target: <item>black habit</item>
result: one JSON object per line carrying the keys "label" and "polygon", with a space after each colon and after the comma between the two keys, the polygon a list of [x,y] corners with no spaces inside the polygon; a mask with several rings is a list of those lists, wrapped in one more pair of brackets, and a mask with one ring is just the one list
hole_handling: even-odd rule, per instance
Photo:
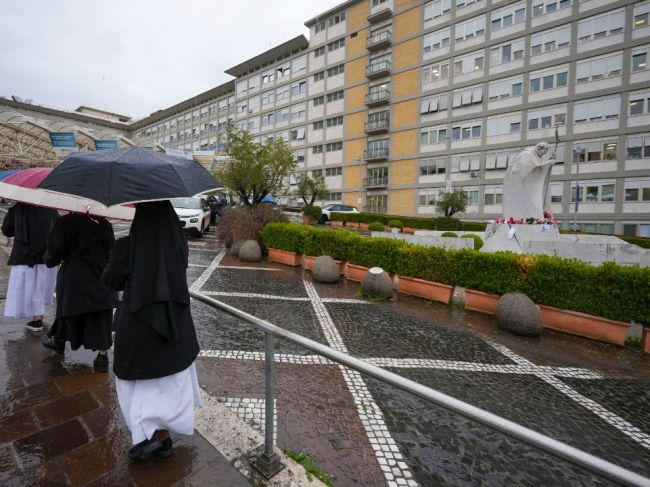
{"label": "black habit", "polygon": [[58,212],[56,210],[34,206],[22,203],[15,203],[8,211],[2,224],[1,231],[6,237],[14,237],[14,242],[7,265],[26,265],[30,267],[44,263],[43,258],[45,251],[47,237],[58,216]]}
{"label": "black habit", "polygon": [[57,341],[70,341],[72,350],[77,350],[82,344],[86,349],[99,350],[107,350],[112,345],[111,334],[112,311],[118,304],[117,293],[102,283],[101,277],[114,241],[112,225],[105,218],[94,218],[81,214],[69,214],[58,218],[47,240],[47,249],[44,259],[49,268],[61,264],[58,275],[56,288],[57,302],[56,319],[51,333]]}
{"label": "black habit", "polygon": [[153,379],[168,376],[184,370],[193,363],[199,351],[199,347],[190,311],[190,301],[186,278],[186,270],[188,262],[188,245],[179,223],[178,218],[169,201],[136,203],[136,210],[129,237],[117,240],[103,275],[103,281],[114,290],[124,290],[123,300],[115,316],[114,374],[122,380],[134,380]]}

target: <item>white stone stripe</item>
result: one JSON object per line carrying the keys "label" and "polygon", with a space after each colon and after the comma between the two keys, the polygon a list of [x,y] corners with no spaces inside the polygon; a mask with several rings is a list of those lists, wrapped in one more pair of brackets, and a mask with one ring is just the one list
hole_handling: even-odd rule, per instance
{"label": "white stone stripe", "polygon": [[245,270],[266,271],[281,271],[281,269],[263,267],[241,266],[237,266],[219,265],[221,266],[217,266],[221,269],[226,269]]}
{"label": "white stone stripe", "polygon": [[[646,448],[650,450],[650,435],[642,431],[626,420],[608,410],[595,401],[584,396],[568,385],[549,373],[540,371],[534,374],[559,391],[585,408],[607,423]],[[523,357],[515,353],[503,345],[486,340],[488,344],[515,362],[520,365],[530,365],[534,366],[534,364]]]}
{"label": "white stone stripe", "polygon": [[334,298],[321,298],[322,303],[333,303],[354,304],[370,304],[370,301],[360,300],[356,299]]}
{"label": "white stone stripe", "polygon": [[190,264],[192,263],[188,264],[188,267],[203,268],[204,268],[208,266],[205,264]]}
{"label": "white stone stripe", "polygon": [[[265,361],[265,352],[260,352],[225,350],[200,350],[198,357],[242,360]],[[316,355],[282,354],[274,353],[274,362],[283,363],[301,364],[306,365],[312,364],[319,365],[325,365],[334,363],[324,357]]]}
{"label": "white stone stripe", "polygon": [[[338,364],[348,388],[353,397],[356,408],[380,467],[389,486],[405,485],[410,487],[418,486],[395,441],[392,437],[384,421],[382,412],[372,397],[360,373]],[[315,312],[330,347],[347,354],[347,349],[334,323],[325,306],[311,283],[307,281],[303,281]]]}
{"label": "white stone stripe", "polygon": [[[227,397],[218,397],[217,399],[225,405],[229,409],[237,414],[238,417],[246,422],[263,435],[265,431],[265,398],[249,398]],[[274,438],[277,438],[277,400],[274,400],[274,416],[273,420]]]}
{"label": "white stone stripe", "polygon": [[225,250],[221,250],[215,257],[210,264],[199,277],[190,287],[191,290],[199,292],[203,286],[207,281],[219,264],[225,255]]}
{"label": "white stone stripe", "polygon": [[236,292],[214,291],[215,292],[208,291],[204,291],[203,294],[211,296],[226,296],[235,297],[256,298],[276,300],[293,301],[310,301],[310,298],[306,297],[293,297],[278,295],[271,295],[255,293],[240,293]]}

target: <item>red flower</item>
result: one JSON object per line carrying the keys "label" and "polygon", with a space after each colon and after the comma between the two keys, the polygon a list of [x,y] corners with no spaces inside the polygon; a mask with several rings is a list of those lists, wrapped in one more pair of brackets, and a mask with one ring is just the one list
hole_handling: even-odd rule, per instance
{"label": "red flower", "polygon": [[550,212],[546,211],[545,210],[543,214],[545,219],[550,219],[552,218],[552,214]]}

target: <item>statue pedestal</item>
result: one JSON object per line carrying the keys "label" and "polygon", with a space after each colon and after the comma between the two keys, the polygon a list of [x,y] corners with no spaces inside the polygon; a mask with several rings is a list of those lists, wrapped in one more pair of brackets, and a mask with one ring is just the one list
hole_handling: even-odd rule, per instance
{"label": "statue pedestal", "polygon": [[[487,226],[484,237],[484,244],[480,251],[485,252],[508,251],[518,253],[528,253],[529,242],[558,242],[562,240],[556,224],[522,224],[492,223]],[[514,229],[514,235],[510,235]]]}

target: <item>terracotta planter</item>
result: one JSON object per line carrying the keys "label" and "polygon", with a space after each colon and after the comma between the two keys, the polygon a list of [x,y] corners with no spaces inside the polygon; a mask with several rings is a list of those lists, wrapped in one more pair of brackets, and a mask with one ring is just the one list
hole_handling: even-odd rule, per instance
{"label": "terracotta planter", "polygon": [[405,294],[412,295],[447,304],[451,301],[455,287],[444,284],[433,282],[411,277],[397,276],[398,286],[398,292]]}
{"label": "terracotta planter", "polygon": [[275,249],[268,248],[268,259],[271,261],[292,266],[300,266],[302,263],[302,254]]}
{"label": "terracotta planter", "polygon": [[303,214],[302,217],[303,224],[308,225],[312,225],[315,223],[315,219],[311,216],[306,214]]}
{"label": "terracotta planter", "polygon": [[500,296],[489,294],[479,291],[467,289],[466,291],[465,304],[465,308],[471,310],[494,315],[495,313],[497,303]]}
{"label": "terracotta planter", "polygon": [[330,222],[331,226],[343,227],[343,222],[341,221],[335,221],[331,220]]}
{"label": "terracotta planter", "polygon": [[646,353],[650,353],[650,328],[643,328],[642,343],[642,348]]}
{"label": "terracotta planter", "polygon": [[[303,266],[305,270],[309,270],[311,271],[316,261],[317,257],[304,255]],[[344,275],[345,271],[345,261],[335,260],[339,268],[340,275]]]}
{"label": "terracotta planter", "polygon": [[348,263],[346,263],[344,273],[345,277],[349,280],[360,282],[364,276],[368,272],[368,268]]}
{"label": "terracotta planter", "polygon": [[540,306],[544,327],[576,335],[587,337],[606,342],[623,345],[631,324],[578,312],[559,309],[548,306]]}
{"label": "terracotta planter", "polygon": [[413,235],[416,229],[408,227],[404,227],[402,230],[402,233],[409,234]]}
{"label": "terracotta planter", "polygon": [[345,225],[346,227],[355,228],[359,228],[359,222],[346,222]]}
{"label": "terracotta planter", "polygon": [[369,226],[369,224],[367,223],[359,222],[359,228],[367,230]]}

